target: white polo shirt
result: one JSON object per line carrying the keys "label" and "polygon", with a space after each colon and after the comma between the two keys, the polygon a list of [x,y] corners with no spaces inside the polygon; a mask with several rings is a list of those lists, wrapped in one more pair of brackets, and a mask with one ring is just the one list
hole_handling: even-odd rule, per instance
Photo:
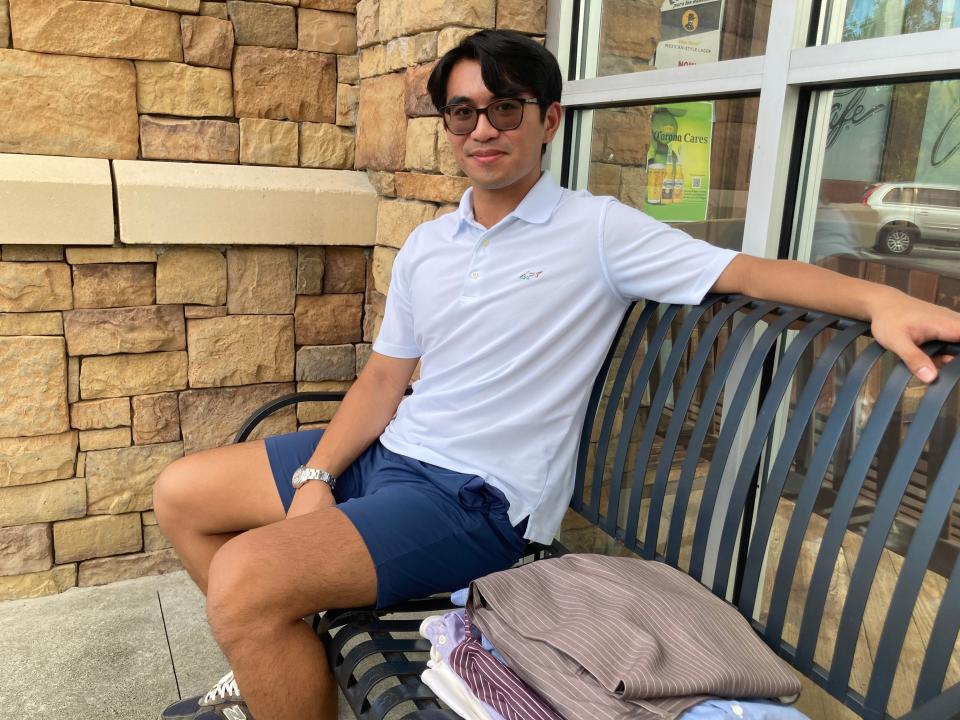
{"label": "white polo shirt", "polygon": [[471,189],[465,193],[457,211],[415,228],[395,260],[383,324],[373,350],[391,357],[421,357],[421,376],[382,435],[381,443],[394,452],[456,471],[478,475],[503,492],[510,503],[509,516],[514,526],[527,517],[526,539],[549,544],[558,528],[572,494],[576,451],[592,383],[631,299],[647,298],[670,303],[699,303],[736,253],[694,239],[613,199],[562,189],[545,173],[515,210],[489,230],[474,221]]}

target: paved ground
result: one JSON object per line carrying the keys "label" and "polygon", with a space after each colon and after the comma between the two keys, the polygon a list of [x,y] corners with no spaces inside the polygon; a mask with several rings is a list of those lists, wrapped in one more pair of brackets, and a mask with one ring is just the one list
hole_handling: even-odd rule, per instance
{"label": "paved ground", "polygon": [[[228,669],[227,663],[209,634],[203,607],[203,597],[183,572],[91,588],[73,589],[57,596],[0,603],[0,718],[49,718],[59,720],[105,720],[112,718],[155,720],[162,708],[176,699],[206,692]],[[341,701],[341,717],[346,718],[344,705]]]}

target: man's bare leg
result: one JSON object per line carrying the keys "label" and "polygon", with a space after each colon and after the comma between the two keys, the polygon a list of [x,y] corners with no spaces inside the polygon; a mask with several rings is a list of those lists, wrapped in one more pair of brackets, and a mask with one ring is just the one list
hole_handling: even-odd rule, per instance
{"label": "man's bare leg", "polygon": [[276,489],[263,441],[253,441],[192,454],[174,462],[161,473],[154,487],[154,507],[161,530],[173,546],[194,582],[206,595],[209,565],[216,552],[238,533],[284,519],[284,510]]}
{"label": "man's bare leg", "polygon": [[230,662],[243,697],[256,720],[335,720],[337,711],[337,689],[319,638],[301,621],[303,617],[318,610],[369,605],[375,603],[377,588],[375,567],[364,542],[350,520],[338,509],[331,507],[241,533],[224,544],[215,555],[209,569],[208,616],[214,635]]}

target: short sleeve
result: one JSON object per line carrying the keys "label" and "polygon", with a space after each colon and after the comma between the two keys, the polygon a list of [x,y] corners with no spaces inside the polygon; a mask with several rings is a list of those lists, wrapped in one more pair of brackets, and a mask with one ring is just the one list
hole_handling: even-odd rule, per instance
{"label": "short sleeve", "polygon": [[625,299],[649,299],[661,302],[681,304],[698,304],[709,291],[727,266],[738,255],[736,251],[716,247],[658,221],[635,209],[617,201],[611,201],[606,207],[600,238],[600,260],[613,291]]}
{"label": "short sleeve", "polygon": [[391,284],[387,294],[384,318],[378,335],[373,345],[373,350],[383,355],[398,358],[416,358],[423,354],[417,343],[415,337],[410,288],[406,269],[406,255],[402,248],[395,260],[391,275]]}

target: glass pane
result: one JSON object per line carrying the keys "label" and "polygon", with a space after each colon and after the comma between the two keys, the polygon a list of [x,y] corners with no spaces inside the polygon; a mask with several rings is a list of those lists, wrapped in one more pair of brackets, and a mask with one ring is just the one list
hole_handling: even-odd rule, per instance
{"label": "glass pane", "polygon": [[960,307],[960,87],[960,79],[931,82],[874,86],[823,92],[816,98],[808,163],[808,188],[796,251],[798,257],[890,284],[927,300]]}
{"label": "glass pane", "polygon": [[592,128],[588,176],[579,185],[598,195],[611,195],[659,220],[683,229],[692,235],[720,246],[741,249],[758,105],[758,98],[738,98],[712,101],[601,109],[592,112]]}
{"label": "glass pane", "polygon": [[765,52],[771,0],[603,0],[600,21],[600,43],[596,74],[600,76],[698,64],[761,55]]}
{"label": "glass pane", "polygon": [[956,0],[832,0],[828,9],[825,38],[827,42],[841,42],[876,38],[927,31],[960,27],[960,2]]}

